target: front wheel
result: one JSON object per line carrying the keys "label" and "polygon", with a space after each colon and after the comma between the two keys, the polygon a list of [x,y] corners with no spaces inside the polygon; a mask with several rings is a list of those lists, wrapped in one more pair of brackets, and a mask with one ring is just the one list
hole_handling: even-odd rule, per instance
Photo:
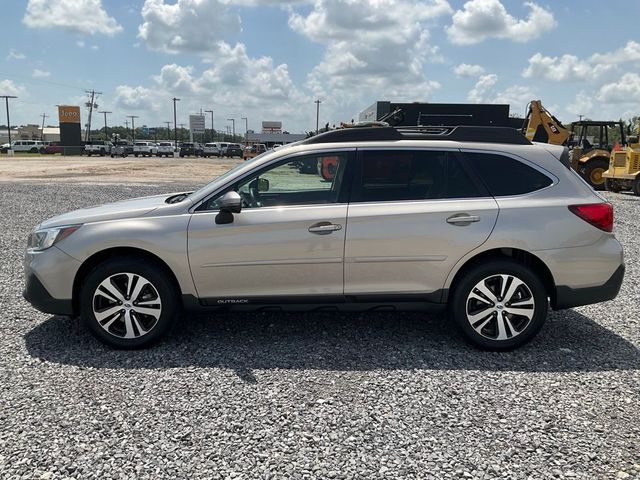
{"label": "front wheel", "polygon": [[640,196],[640,174],[637,174],[637,175],[633,183],[633,187],[632,188],[633,192],[636,196]]}
{"label": "front wheel", "polygon": [[167,333],[175,320],[179,305],[177,290],[165,271],[152,263],[131,256],[106,261],[96,267],[84,280],[80,300],[81,316],[94,335],[103,342],[115,348],[128,349],[146,347],[157,341]]}
{"label": "front wheel", "polygon": [[513,349],[525,344],[532,339],[542,326],[546,318],[548,306],[547,295],[543,284],[536,274],[526,267],[516,262],[505,260],[499,260],[476,266],[467,271],[455,287],[450,302],[450,316],[469,342],[482,349],[500,351]]}

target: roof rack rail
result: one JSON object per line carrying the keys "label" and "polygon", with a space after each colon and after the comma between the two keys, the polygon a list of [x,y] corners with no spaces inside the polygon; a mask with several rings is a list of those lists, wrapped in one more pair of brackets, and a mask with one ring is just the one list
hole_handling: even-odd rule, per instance
{"label": "roof rack rail", "polygon": [[530,141],[518,130],[508,127],[468,126],[417,126],[395,127],[356,127],[332,130],[309,138],[302,141],[303,144],[334,143],[365,141],[427,140],[444,140],[464,142],[498,143],[520,145],[531,145]]}

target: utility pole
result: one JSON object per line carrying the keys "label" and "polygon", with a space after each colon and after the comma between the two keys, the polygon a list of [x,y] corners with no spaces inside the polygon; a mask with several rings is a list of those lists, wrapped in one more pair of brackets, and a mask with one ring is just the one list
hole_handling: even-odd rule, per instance
{"label": "utility pole", "polygon": [[44,141],[44,131],[45,119],[49,117],[45,114],[47,113],[44,113],[41,115],[42,119],[41,137],[41,141]]}
{"label": "utility pole", "polygon": [[210,113],[211,115],[211,122],[212,140],[211,139],[212,143],[215,139],[214,136],[214,123],[213,110],[205,110],[205,113]]}
{"label": "utility pole", "polygon": [[135,142],[135,118],[139,118],[138,116],[134,115],[129,115],[126,117],[131,119],[132,127],[132,141]]}
{"label": "utility pole", "polygon": [[[174,148],[177,148],[178,144],[177,137],[177,125],[176,106],[176,102],[181,100],[179,99],[174,97],[173,99],[174,121],[174,129],[175,143]],[[181,137],[182,139],[182,135],[181,133]]]}
{"label": "utility pole", "polygon": [[108,140],[108,133],[107,118],[107,114],[111,114],[113,112],[109,111],[101,111],[97,113],[102,113],[104,116],[104,124],[105,136],[105,140]]}
{"label": "utility pole", "polygon": [[14,99],[18,98],[16,96],[6,95],[2,95],[0,98],[4,98],[5,99],[6,107],[7,127],[9,144],[8,155],[11,156],[13,155],[13,150],[11,144],[11,129],[9,111],[9,99]]}
{"label": "utility pole", "polygon": [[90,141],[90,136],[92,117],[93,110],[95,103],[96,96],[102,95],[102,92],[97,92],[94,90],[86,91],[86,93],[91,95],[89,107],[89,112],[87,128],[85,135],[85,142]]}
{"label": "utility pole", "polygon": [[248,143],[248,118],[246,117],[241,117],[242,120],[245,120],[245,145],[249,144]]}
{"label": "utility pole", "polygon": [[320,103],[322,103],[321,100],[317,99],[317,100],[313,102],[316,104],[316,134],[318,134],[319,130],[319,111]]}
{"label": "utility pole", "polygon": [[232,122],[233,128],[232,126],[233,136],[233,140],[235,143],[235,119],[231,118],[232,119],[227,119],[227,120]]}
{"label": "utility pole", "polygon": [[129,136],[129,121],[127,120],[125,120],[125,124],[127,132],[127,136]]}
{"label": "utility pole", "polygon": [[166,124],[167,128],[167,140],[170,140],[170,126],[171,122],[169,121],[165,122],[164,123]]}

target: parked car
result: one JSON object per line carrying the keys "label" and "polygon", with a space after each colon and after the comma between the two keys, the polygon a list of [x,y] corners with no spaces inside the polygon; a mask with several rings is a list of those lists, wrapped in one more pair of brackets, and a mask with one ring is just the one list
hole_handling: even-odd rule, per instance
{"label": "parked car", "polygon": [[91,140],[85,144],[84,148],[84,152],[87,156],[91,156],[95,154],[100,156],[104,156],[110,154],[113,145],[110,141],[100,140]]}
{"label": "parked car", "polygon": [[225,152],[225,156],[230,158],[234,157],[238,157],[242,158],[243,156],[243,151],[240,145],[235,143],[230,143],[227,147]]}
{"label": "parked car", "polygon": [[254,144],[249,146],[244,150],[243,157],[244,160],[248,160],[268,151],[265,144]]}
{"label": "parked car", "polygon": [[155,156],[158,152],[158,147],[155,143],[146,141],[136,141],[133,145],[133,153],[135,157],[142,156]]}
{"label": "parked car", "polygon": [[5,144],[0,145],[0,153],[7,153],[10,148],[11,145],[9,143],[5,143]]}
{"label": "parked car", "polygon": [[[136,348],[154,343],[170,330],[181,308],[210,312],[237,307],[245,309],[306,304],[313,310],[319,305],[356,309],[415,307],[449,312],[450,318],[467,340],[484,349],[507,350],[525,344],[540,330],[549,308],[562,309],[614,299],[620,288],[625,271],[622,248],[613,233],[613,208],[571,169],[567,148],[530,142],[519,132],[511,128],[473,127],[443,128],[440,134],[414,128],[353,128],[326,132],[242,164],[197,191],[140,198],[72,212],[41,222],[28,237],[25,261],[25,298],[44,313],[80,316],[99,340],[118,348]],[[331,181],[298,172],[294,163],[306,158],[316,165],[325,157],[337,157],[336,172]]]}
{"label": "parked car", "polygon": [[208,157],[215,156],[220,157],[222,156],[219,148],[217,144],[215,143],[208,143],[204,145],[203,150],[203,155],[204,157]]}
{"label": "parked car", "polygon": [[50,142],[44,149],[44,153],[49,155],[58,154],[64,154],[64,147],[59,143],[61,142]]}
{"label": "parked car", "polygon": [[116,141],[113,145],[110,151],[110,155],[112,158],[117,157],[127,157],[132,151],[132,146],[128,142],[124,141]]}
{"label": "parked car", "polygon": [[229,144],[226,142],[216,142],[216,146],[217,145],[220,152],[221,156],[226,156],[226,154],[227,148]]}
{"label": "parked car", "polygon": [[43,150],[44,146],[43,141],[33,140],[18,140],[12,142],[11,149],[15,152],[35,153],[39,153],[42,148]]}
{"label": "parked car", "polygon": [[173,142],[159,142],[157,151],[157,155],[160,157],[166,156],[167,157],[174,156],[175,147],[174,146]]}
{"label": "parked car", "polygon": [[199,144],[195,143],[182,143],[180,146],[179,155],[180,157],[191,156],[202,156],[203,152],[202,148]]}

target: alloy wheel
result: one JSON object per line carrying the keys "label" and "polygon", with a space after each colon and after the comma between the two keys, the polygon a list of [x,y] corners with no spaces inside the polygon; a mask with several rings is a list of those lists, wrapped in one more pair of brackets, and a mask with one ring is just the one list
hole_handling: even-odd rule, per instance
{"label": "alloy wheel", "polygon": [[531,322],[535,312],[535,301],[532,291],[525,282],[513,275],[507,274],[498,274],[484,278],[473,287],[467,297],[466,306],[466,314],[468,322],[477,333],[486,338],[499,341],[513,338],[524,332]]}
{"label": "alloy wheel", "polygon": [[128,339],[138,338],[149,333],[156,326],[162,312],[162,306],[161,299],[156,288],[149,280],[138,274],[125,272],[112,275],[101,282],[95,290],[92,303],[93,313],[99,325],[110,334],[117,337]]}

